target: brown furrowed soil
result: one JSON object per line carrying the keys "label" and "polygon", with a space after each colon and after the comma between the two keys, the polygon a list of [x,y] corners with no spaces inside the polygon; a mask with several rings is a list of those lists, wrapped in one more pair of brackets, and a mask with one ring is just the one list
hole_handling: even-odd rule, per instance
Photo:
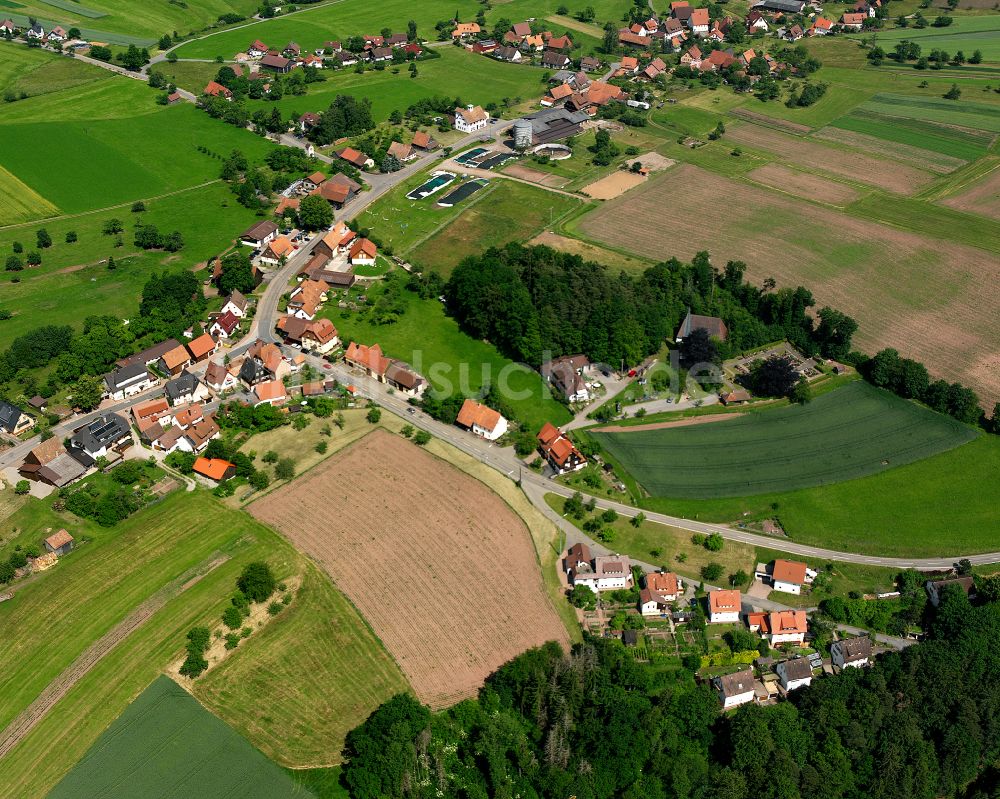
{"label": "brown furrowed soil", "polygon": [[859,195],[854,188],[816,175],[796,171],[778,164],[768,164],[747,173],[747,177],[757,182],[787,193],[841,207],[845,206],[858,199]]}
{"label": "brown furrowed soil", "polygon": [[977,214],[1000,220],[1000,162],[997,168],[961,192],[940,201],[941,204],[955,209]]}
{"label": "brown furrowed soil", "polygon": [[527,649],[553,639],[567,646],[567,633],[546,595],[535,552],[523,521],[495,494],[482,484],[400,437],[379,429],[249,508],[253,515],[281,530],[299,549],[316,559],[353,602],[399,664],[421,701],[439,709],[474,695],[490,672]]}
{"label": "brown furrowed soil", "polygon": [[626,171],[617,171],[580,189],[582,193],[599,200],[611,200],[646,181],[646,176]]}
{"label": "brown furrowed soil", "polygon": [[812,129],[810,126],[785,120],[756,112],[743,108],[733,108],[728,113],[733,116],[772,127],[776,127],[793,133],[808,134]]}
{"label": "brown furrowed soil", "polygon": [[749,279],[756,283],[773,276],[780,286],[804,285],[814,293],[817,308],[828,305],[854,316],[860,327],[854,342],[870,354],[884,347],[896,347],[904,356],[924,361],[933,376],[960,381],[976,389],[987,408],[1000,398],[1000,328],[990,322],[1000,316],[1000,293],[983,289],[996,283],[1000,272],[995,257],[983,251],[866,221],[813,205],[805,216],[802,202],[687,165],[671,173],[670,185],[685,185],[685,213],[670,213],[670,225],[661,224],[673,203],[668,184],[659,178],[583,216],[577,226],[585,237],[652,258],[691,258],[697,251],[708,250],[719,269],[730,259],[747,262]]}
{"label": "brown furrowed soil", "polygon": [[544,186],[560,188],[568,182],[566,178],[527,167],[520,164],[514,164],[504,169],[504,173],[519,178],[537,183]]}
{"label": "brown furrowed soil", "polygon": [[736,143],[770,151],[787,161],[810,171],[825,172],[875,186],[891,192],[910,195],[934,178],[930,173],[894,162],[852,151],[842,150],[793,135],[751,124],[735,126],[727,132],[726,137]]}
{"label": "brown furrowed soil", "polygon": [[941,174],[947,174],[965,165],[966,160],[898,142],[888,141],[871,136],[830,126],[822,128],[812,135],[816,138],[849,146],[859,151],[906,162],[919,168]]}

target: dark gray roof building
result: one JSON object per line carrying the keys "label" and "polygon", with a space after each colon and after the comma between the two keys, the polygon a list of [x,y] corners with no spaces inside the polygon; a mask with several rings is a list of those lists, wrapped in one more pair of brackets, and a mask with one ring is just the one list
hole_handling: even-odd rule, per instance
{"label": "dark gray roof building", "polygon": [[14,405],[4,400],[0,400],[0,430],[13,434],[17,427],[22,415],[21,409]]}

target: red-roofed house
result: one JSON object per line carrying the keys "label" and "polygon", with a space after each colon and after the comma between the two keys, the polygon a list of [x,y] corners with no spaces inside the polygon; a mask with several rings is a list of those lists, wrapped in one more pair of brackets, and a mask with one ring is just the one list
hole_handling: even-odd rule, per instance
{"label": "red-roofed house", "polygon": [[227,100],[232,100],[232,92],[226,87],[213,80],[209,82],[203,90],[203,94],[218,97],[222,97]]}
{"label": "red-roofed house", "polygon": [[218,482],[234,477],[236,473],[236,465],[224,459],[218,458],[213,459],[202,457],[198,457],[193,466],[195,472]]}
{"label": "red-roofed house", "polygon": [[377,246],[370,240],[366,238],[361,238],[354,242],[349,253],[349,261],[352,266],[372,266],[376,263],[377,253]]}
{"label": "red-roofed house", "polygon": [[336,153],[336,155],[359,169],[363,169],[368,168],[374,165],[374,161],[363,153],[349,147],[345,147]]}
{"label": "red-roofed house", "polygon": [[537,435],[539,451],[549,464],[551,468],[559,474],[579,470],[585,467],[587,462],[585,457],[579,451],[570,439],[551,423],[546,423]]}
{"label": "red-roofed house", "polygon": [[504,435],[508,428],[507,420],[498,412],[487,406],[470,399],[466,399],[456,418],[456,425],[460,426],[489,441],[495,441]]}
{"label": "red-roofed house", "polygon": [[267,404],[274,406],[283,405],[287,400],[287,393],[283,382],[279,380],[271,380],[261,382],[255,385],[252,390],[255,407],[260,405]]}
{"label": "red-roofed house", "polygon": [[259,58],[266,55],[269,49],[268,46],[258,39],[253,42],[247,49],[247,54],[253,58]]}
{"label": "red-roofed house", "polygon": [[676,574],[667,572],[646,574],[645,581],[645,587],[640,591],[639,606],[640,613],[644,616],[658,615],[669,611],[670,605],[678,599],[682,592],[682,583]]}
{"label": "red-roofed house", "polygon": [[231,312],[228,312],[217,317],[210,327],[209,332],[214,338],[225,340],[230,338],[239,327],[240,319]]}
{"label": "red-roofed house", "polygon": [[739,622],[741,610],[741,593],[737,590],[714,590],[709,593],[709,623],[732,623]]}
{"label": "red-roofed house", "polygon": [[707,8],[696,8],[692,10],[689,22],[692,32],[696,35],[704,35],[708,34],[710,25],[709,12]]}
{"label": "red-roofed house", "polygon": [[867,15],[863,13],[844,13],[840,19],[840,24],[843,28],[855,30],[861,30]]}
{"label": "red-roofed house", "polygon": [[198,363],[207,359],[216,351],[218,345],[211,335],[205,333],[200,336],[187,343],[187,348],[193,363]]}

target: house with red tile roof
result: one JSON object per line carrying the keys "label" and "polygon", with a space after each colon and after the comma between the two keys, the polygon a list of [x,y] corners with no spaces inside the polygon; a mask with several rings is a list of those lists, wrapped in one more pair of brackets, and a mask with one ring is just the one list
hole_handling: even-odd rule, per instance
{"label": "house with red tile roof", "polygon": [[216,351],[218,344],[207,332],[185,344],[190,355],[192,363],[198,363],[207,359]]}
{"label": "house with red tile roof", "polygon": [[398,391],[412,397],[422,396],[427,386],[426,381],[402,362],[385,357],[380,346],[376,344],[370,346],[351,343],[343,356],[346,364],[361,371],[380,382],[385,383]]}
{"label": "house with red tile roof", "polygon": [[229,338],[238,330],[240,323],[240,318],[231,312],[226,312],[215,319],[209,329],[209,333],[216,339],[225,340]]}
{"label": "house with red tile roof", "polygon": [[361,170],[368,168],[374,165],[374,161],[365,154],[350,147],[345,147],[335,153],[340,158],[346,161]]}
{"label": "house with red tile roof", "polygon": [[696,8],[692,10],[689,21],[689,25],[692,31],[696,35],[705,35],[709,32],[710,24],[709,12],[707,8]]}
{"label": "house with red tile roof", "polygon": [[715,590],[709,592],[709,623],[732,623],[739,622],[741,610],[741,593],[737,590]]}
{"label": "house with red tile roof", "polygon": [[378,250],[376,245],[370,240],[366,238],[362,238],[355,241],[352,245],[349,252],[349,263],[353,266],[373,266],[376,262]]}
{"label": "house with red tile roof", "polygon": [[587,460],[568,437],[551,423],[546,423],[537,434],[538,449],[549,465],[558,474],[581,470],[586,466]]}
{"label": "house with red tile roof", "polygon": [[683,588],[680,578],[676,574],[668,572],[660,572],[645,575],[645,585],[640,591],[639,606],[640,613],[644,616],[653,616],[669,612],[671,604],[675,602],[681,596]]}
{"label": "house with red tile roof", "polygon": [[198,457],[193,466],[193,470],[198,474],[202,475],[214,481],[219,482],[234,477],[236,473],[236,468],[235,464],[221,458],[209,459],[211,458]]}
{"label": "house with red tile roof", "polygon": [[470,399],[466,399],[456,418],[456,425],[465,429],[489,441],[495,441],[504,435],[508,428],[508,422],[499,412],[483,404]]}
{"label": "house with red tile roof", "polygon": [[253,387],[252,391],[254,407],[265,404],[273,406],[278,406],[284,404],[288,398],[284,384],[279,380],[271,380],[259,383]]}
{"label": "house with red tile roof", "polygon": [[211,80],[203,90],[203,94],[208,96],[221,97],[227,100],[232,100],[232,92],[226,87],[213,80]]}

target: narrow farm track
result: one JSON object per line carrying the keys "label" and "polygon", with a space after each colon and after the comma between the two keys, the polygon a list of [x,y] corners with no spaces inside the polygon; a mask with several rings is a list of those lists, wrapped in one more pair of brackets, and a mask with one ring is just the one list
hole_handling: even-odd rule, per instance
{"label": "narrow farm track", "polygon": [[172,599],[194,585],[229,559],[229,555],[218,555],[211,560],[195,566],[151,596],[83,652],[55,679],[45,688],[39,696],[0,733],[0,759],[12,750],[79,681],[100,661]]}

